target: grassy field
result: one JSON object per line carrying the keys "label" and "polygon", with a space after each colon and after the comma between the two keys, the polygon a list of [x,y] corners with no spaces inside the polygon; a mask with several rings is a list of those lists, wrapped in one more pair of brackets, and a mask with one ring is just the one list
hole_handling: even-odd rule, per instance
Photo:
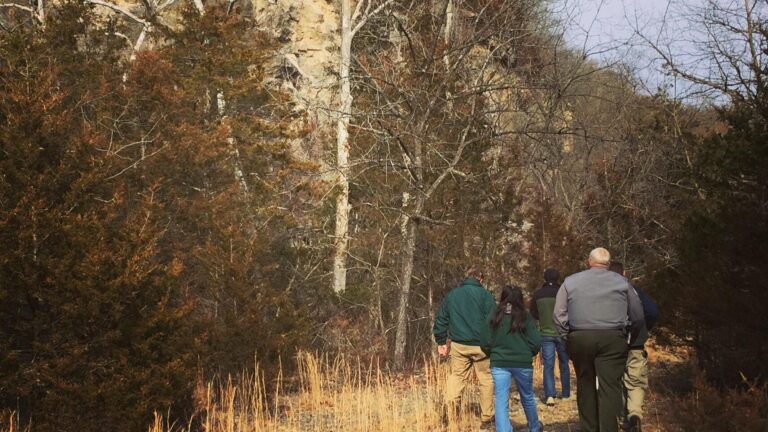
{"label": "grassy field", "polygon": [[[331,359],[304,353],[299,356],[299,374],[293,379],[279,377],[274,394],[267,395],[264,390],[266,385],[255,376],[248,377],[238,386],[229,381],[217,385],[209,384],[205,390],[201,412],[205,430],[210,432],[305,431],[325,432],[330,431],[464,431],[477,430],[480,422],[478,391],[474,381],[467,387],[459,415],[450,419],[447,428],[441,421],[443,393],[448,363],[429,359],[424,361],[421,368],[408,374],[387,373],[377,364],[363,364],[359,361],[342,357]],[[575,401],[564,401],[552,408],[539,404],[539,416],[549,430],[576,431],[577,418]],[[512,399],[510,412],[515,430],[526,430],[524,414],[518,402]],[[150,432],[166,432],[183,428],[171,427],[158,417]],[[541,370],[537,363],[535,372],[537,388],[541,387]],[[284,390],[291,387],[299,389],[292,392]]]}
{"label": "grassy field", "polygon": [[[477,431],[480,424],[478,390],[473,381],[466,390],[460,414],[445,426],[441,422],[443,393],[448,364],[431,358],[423,360],[421,368],[407,374],[385,372],[378,363],[364,364],[355,359],[343,357],[332,358],[303,353],[298,357],[299,371],[295,377],[279,376],[273,393],[266,395],[265,383],[258,378],[259,374],[247,377],[237,386],[231,380],[199,389],[201,403],[200,416],[206,432],[238,432],[281,431],[285,432],[372,431],[388,432],[397,431],[419,432],[436,431]],[[686,367],[687,359],[681,353],[649,348],[652,374],[651,387],[647,395],[646,418],[643,430],[647,432],[674,432],[684,430],[673,422],[674,401],[669,391],[655,392],[654,385],[666,390],[666,374],[679,372]],[[578,414],[575,397],[568,401],[559,401],[553,408],[540,403],[537,408],[546,432],[578,431]],[[510,414],[515,431],[527,432],[524,414],[518,400],[510,401]],[[182,431],[187,428],[165,424],[159,416],[149,432]],[[534,366],[536,394],[541,397],[541,365],[537,362]],[[575,389],[575,379],[572,371],[572,389]]]}
{"label": "grassy field", "polygon": [[[236,382],[230,379],[200,385],[195,393],[199,408],[194,418],[205,432],[291,432],[368,431],[377,432],[477,431],[480,424],[478,390],[474,382],[467,387],[459,415],[444,426],[441,421],[443,393],[448,364],[429,357],[421,363],[421,367],[408,373],[389,372],[378,363],[363,363],[357,359],[301,353],[298,357],[298,373],[287,377],[278,370],[276,381],[267,386],[261,377],[265,374],[257,368],[256,373],[242,377]],[[675,432],[685,430],[675,424],[677,402],[668,386],[676,385],[668,377],[677,376],[687,368],[687,359],[678,352],[650,349],[651,388],[647,395],[646,417],[643,430],[647,432]],[[578,431],[578,415],[575,397],[568,401],[560,401],[552,408],[540,403],[537,408],[546,432]],[[192,430],[189,425],[170,424],[160,415],[156,415],[153,424],[148,426],[148,432],[184,432]],[[518,401],[510,400],[510,413],[515,432],[527,432],[524,414]],[[0,432],[27,432],[30,428],[19,428],[17,417],[11,415],[5,417],[0,427]],[[536,395],[541,396],[541,368],[538,362],[534,366]],[[572,375],[572,390],[576,386]],[[274,389],[268,394],[266,388]]]}

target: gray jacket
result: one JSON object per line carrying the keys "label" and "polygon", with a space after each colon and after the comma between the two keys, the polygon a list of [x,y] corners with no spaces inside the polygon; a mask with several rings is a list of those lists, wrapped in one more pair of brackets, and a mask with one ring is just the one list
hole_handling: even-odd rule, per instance
{"label": "gray jacket", "polygon": [[645,324],[642,305],[637,293],[623,276],[603,268],[591,268],[566,278],[556,297],[553,320],[560,334],[564,336],[575,330],[624,330],[629,323],[630,329],[630,342],[634,341]]}

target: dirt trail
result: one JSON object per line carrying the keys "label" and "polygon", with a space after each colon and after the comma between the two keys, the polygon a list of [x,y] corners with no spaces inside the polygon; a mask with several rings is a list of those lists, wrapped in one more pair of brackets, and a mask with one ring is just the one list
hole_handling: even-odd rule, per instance
{"label": "dirt trail", "polygon": [[[643,432],[679,432],[684,430],[676,421],[673,389],[677,388],[684,383],[688,366],[688,358],[685,350],[675,350],[668,348],[661,348],[650,346],[648,350],[649,354],[649,389],[646,395],[646,402],[643,428]],[[538,414],[544,426],[543,431],[548,432],[567,432],[579,430],[579,424],[575,390],[570,401],[558,400],[554,407],[549,407],[542,403],[538,403]],[[515,432],[527,432],[526,421],[521,405],[516,401],[511,401],[511,418]],[[537,364],[536,371],[535,387],[538,397],[542,388],[541,373]],[[571,388],[576,389],[574,374],[572,370]]]}

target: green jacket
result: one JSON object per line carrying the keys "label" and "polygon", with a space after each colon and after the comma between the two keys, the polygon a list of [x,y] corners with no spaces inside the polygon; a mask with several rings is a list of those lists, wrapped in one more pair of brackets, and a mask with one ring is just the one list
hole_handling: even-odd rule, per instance
{"label": "green jacket", "polygon": [[457,287],[450,291],[443,301],[438,311],[433,328],[433,334],[438,345],[444,345],[448,338],[460,344],[475,346],[480,346],[480,334],[487,325],[486,316],[497,307],[491,293],[483,287],[477,279],[470,277],[465,280]]}
{"label": "green jacket", "polygon": [[552,283],[545,283],[542,287],[536,290],[530,305],[530,312],[533,318],[539,322],[539,328],[541,335],[546,336],[555,337],[559,336],[553,320],[553,314],[556,296],[560,285]]}
{"label": "green jacket", "polygon": [[509,329],[511,318],[510,314],[505,314],[498,328],[493,330],[490,324],[494,311],[487,315],[486,324],[482,337],[482,348],[490,357],[491,367],[520,368],[533,368],[533,357],[539,352],[541,344],[541,336],[532,317],[528,315],[524,332],[518,331],[509,334]]}

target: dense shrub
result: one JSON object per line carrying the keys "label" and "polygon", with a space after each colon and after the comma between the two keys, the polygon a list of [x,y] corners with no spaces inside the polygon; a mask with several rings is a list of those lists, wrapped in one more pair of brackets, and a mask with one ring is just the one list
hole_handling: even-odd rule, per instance
{"label": "dense shrub", "polygon": [[[280,92],[268,92],[265,60],[275,49],[269,40],[245,22],[213,12],[201,19],[187,13],[183,31],[165,30],[165,43],[127,60],[125,43],[110,23],[101,22],[85,5],[67,4],[50,12],[45,30],[20,25],[0,38],[0,268],[0,408],[19,411],[22,421],[31,420],[35,431],[100,430],[144,430],[156,409],[186,420],[193,409],[192,393],[199,371],[229,373],[253,364],[254,354],[265,364],[292,350],[307,327],[295,318],[303,312],[286,286],[290,275],[283,270],[293,254],[283,234],[288,223],[278,209],[292,205],[286,198],[275,206],[276,192],[289,183],[290,161],[285,148],[288,135],[282,121],[287,112]],[[228,98],[228,109],[221,113],[215,102],[219,93]]]}

